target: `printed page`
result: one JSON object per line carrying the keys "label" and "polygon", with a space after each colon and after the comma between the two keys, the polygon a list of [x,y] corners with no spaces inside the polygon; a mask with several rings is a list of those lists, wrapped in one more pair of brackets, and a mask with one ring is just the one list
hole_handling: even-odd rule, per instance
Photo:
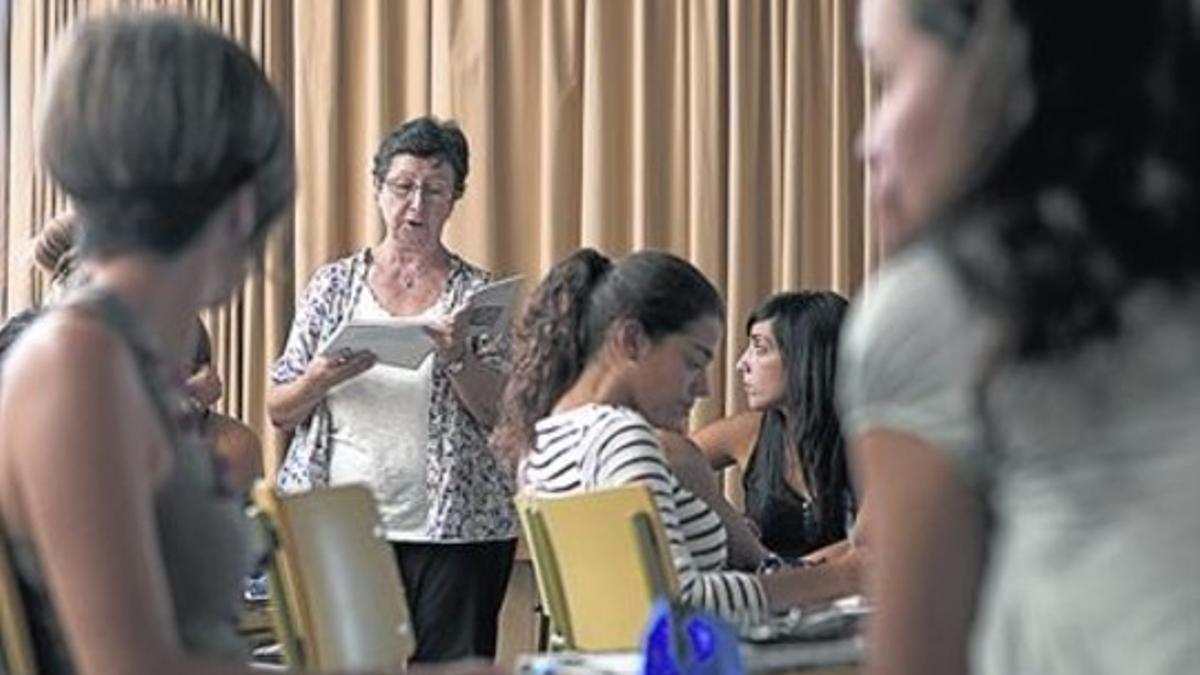
{"label": "printed page", "polygon": [[507,331],[521,287],[523,276],[516,275],[482,286],[471,294],[463,310],[467,313],[468,326],[467,331],[470,336],[485,333],[492,335],[500,335]]}

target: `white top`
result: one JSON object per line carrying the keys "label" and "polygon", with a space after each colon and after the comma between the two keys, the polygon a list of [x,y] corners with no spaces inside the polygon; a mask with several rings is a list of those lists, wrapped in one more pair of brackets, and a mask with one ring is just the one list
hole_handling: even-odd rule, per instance
{"label": "white top", "polygon": [[727,552],[725,527],[704,501],[680,486],[649,423],[641,415],[629,409],[597,404],[590,404],[544,418],[537,423],[535,448],[524,464],[522,475],[527,487],[539,493],[562,494],[640,482],[646,485],[654,496],[668,540],[679,581],[682,601],[691,606],[703,608],[735,621],[760,620],[766,613],[767,601],[760,583],[753,575],[726,570]]}
{"label": "white top", "polygon": [[[332,418],[330,484],[363,483],[370,487],[377,501],[386,537],[393,541],[423,541],[428,539],[426,523],[429,507],[427,488],[428,421],[434,356],[430,353],[416,370],[379,364],[366,372],[332,388],[326,399]],[[373,319],[386,318],[391,315],[379,305],[370,289],[365,287],[351,313],[352,318]],[[418,318],[431,318],[441,311],[436,303]]]}
{"label": "white top", "polygon": [[[930,248],[916,248],[889,262],[866,297],[858,302],[843,335],[839,390],[847,434],[853,436],[877,427],[912,434],[944,452],[991,507],[996,519],[972,652],[973,672],[986,675],[1022,673],[1164,675],[1194,671],[1200,663],[1200,401],[1200,291],[1170,295],[1157,288],[1140,291],[1122,307],[1123,331],[1114,338],[1092,343],[1070,358],[1001,366],[980,398],[982,371],[997,335],[993,321],[967,300],[946,262]],[[986,419],[979,401],[986,400]]]}

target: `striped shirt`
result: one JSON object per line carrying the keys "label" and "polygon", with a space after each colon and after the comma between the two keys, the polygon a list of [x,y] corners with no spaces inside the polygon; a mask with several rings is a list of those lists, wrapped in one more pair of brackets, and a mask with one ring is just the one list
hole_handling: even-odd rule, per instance
{"label": "striped shirt", "polygon": [[655,500],[669,544],[680,586],[682,601],[689,606],[705,609],[733,621],[755,621],[766,615],[767,602],[762,586],[753,575],[726,570],[727,551],[725,527],[707,504],[680,485],[650,424],[641,415],[629,409],[597,404],[590,404],[545,418],[537,422],[535,450],[525,462],[523,474],[526,487],[542,494],[562,494],[640,482],[648,486]]}

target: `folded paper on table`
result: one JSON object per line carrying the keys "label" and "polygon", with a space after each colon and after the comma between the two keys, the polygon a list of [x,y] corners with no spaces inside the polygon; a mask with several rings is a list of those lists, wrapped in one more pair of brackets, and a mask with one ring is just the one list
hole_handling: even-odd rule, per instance
{"label": "folded paper on table", "polygon": [[[353,319],[342,324],[321,349],[323,355],[345,350],[371,351],[380,363],[412,369],[418,368],[437,345],[425,329],[433,324],[433,320],[397,317],[384,319]],[[468,338],[484,334],[497,335],[507,331],[520,287],[522,276],[513,276],[481,287],[472,293],[459,311],[465,313]]]}

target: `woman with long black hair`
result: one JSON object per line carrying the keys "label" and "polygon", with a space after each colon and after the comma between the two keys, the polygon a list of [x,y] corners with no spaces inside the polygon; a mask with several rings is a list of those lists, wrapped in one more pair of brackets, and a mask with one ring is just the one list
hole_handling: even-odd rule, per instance
{"label": "woman with long black hair", "polygon": [[[747,345],[737,363],[749,411],[707,424],[689,439],[670,433],[662,434],[671,460],[689,487],[703,496],[721,515],[731,533],[731,557],[741,565],[766,570],[785,564],[824,567],[812,571],[846,594],[857,592],[862,552],[847,538],[855,521],[858,500],[851,484],[835,400],[838,338],[849,305],[841,295],[827,291],[778,293],[765,299],[746,320]],[[742,469],[745,510],[741,523],[719,492],[711,486],[711,471],[735,465]]]}
{"label": "woman with long black hair", "polygon": [[751,313],[746,323],[748,343],[737,364],[750,411],[706,426],[692,438],[717,470],[736,463],[742,470],[747,516],[770,551],[786,558],[800,558],[844,539],[856,506],[848,475],[844,444],[835,407],[834,390],[839,332],[847,309],[847,300],[833,292],[791,292],[772,295]]}

